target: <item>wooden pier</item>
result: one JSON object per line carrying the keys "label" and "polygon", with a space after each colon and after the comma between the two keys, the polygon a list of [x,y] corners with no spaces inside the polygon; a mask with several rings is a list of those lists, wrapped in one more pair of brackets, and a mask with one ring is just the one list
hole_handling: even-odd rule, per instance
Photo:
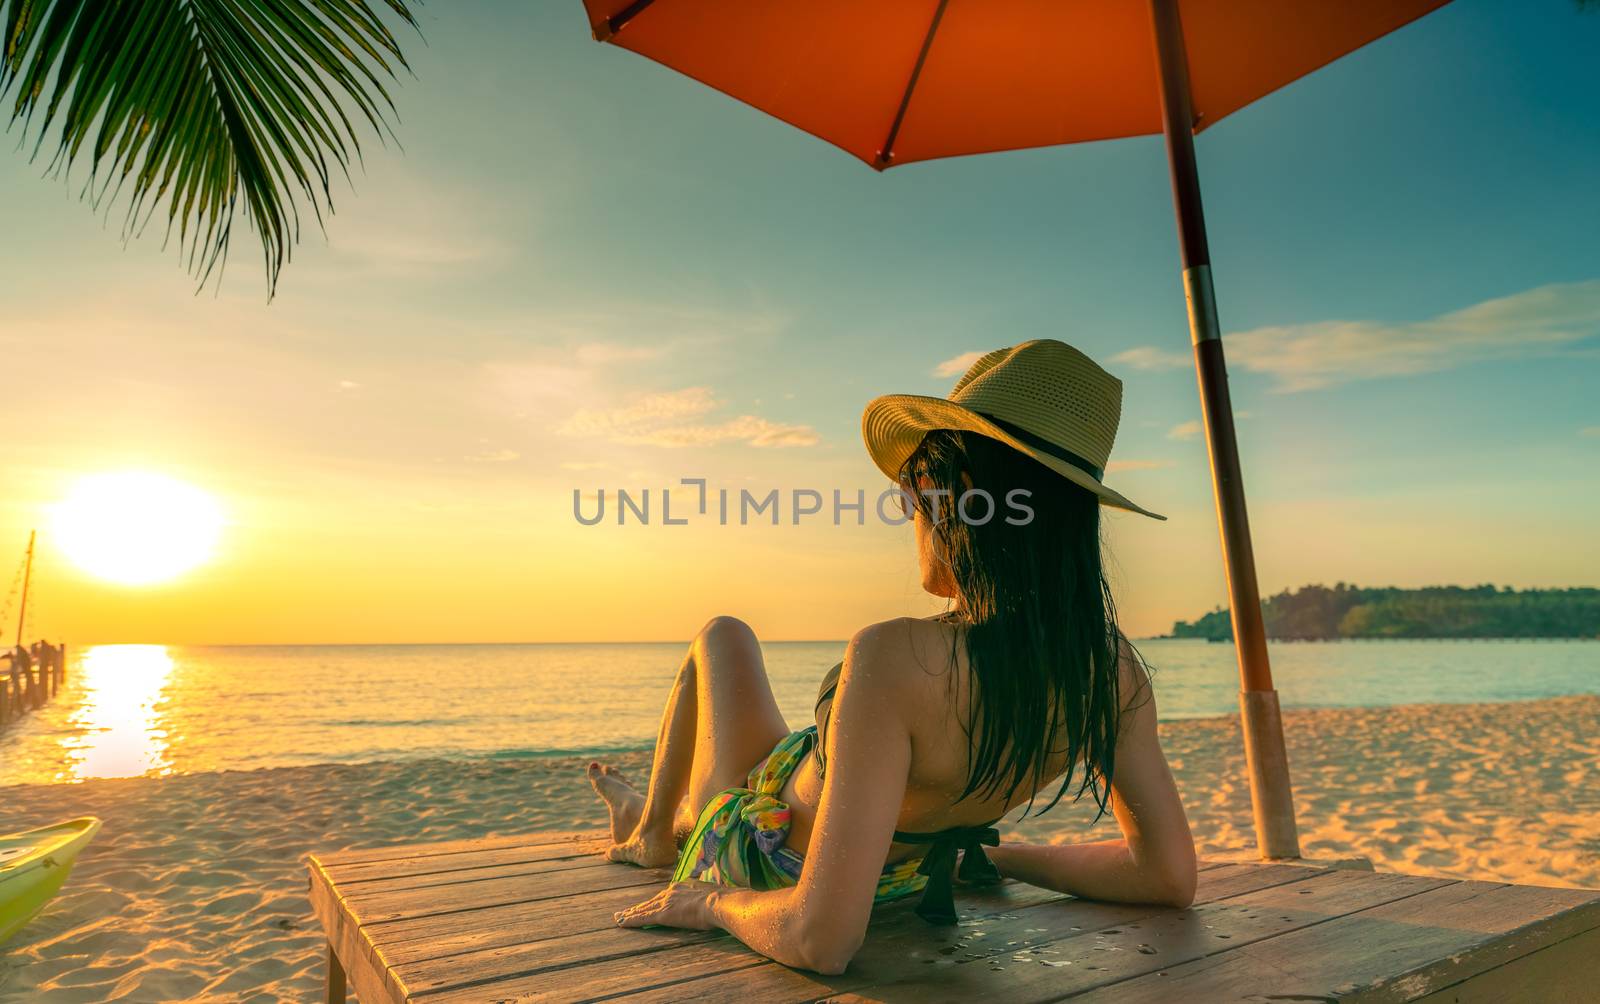
{"label": "wooden pier", "polygon": [[542,1001],[855,1001],[1150,1001],[1424,1001],[1436,1003],[1591,1000],[1600,980],[1600,892],[1327,868],[1308,863],[1203,861],[1195,904],[1187,910],[1088,901],[1012,882],[959,894],[960,926],[934,929],[917,918],[905,901],[877,908],[866,944],[843,975],[830,977],[794,970],[765,959],[720,932],[618,928],[611,913],[653,895],[667,874],[606,862],[598,854],[607,842],[597,833],[547,833],[313,855],[309,860],[311,903],[329,938],[327,1002],[343,1002],[351,989],[363,1004]]}
{"label": "wooden pier", "polygon": [[30,651],[25,659],[17,657],[20,649],[13,650],[10,659],[0,663],[0,730],[31,712],[43,708],[48,701],[59,693],[66,680],[66,647],[62,646],[39,647],[37,660]]}
{"label": "wooden pier", "polygon": [[21,571],[21,601],[16,624],[17,643],[11,648],[0,650],[0,729],[34,711],[42,709],[48,700],[57,694],[65,683],[66,647],[39,640],[32,647],[24,647],[21,643],[27,632],[30,590],[37,533],[30,533]]}

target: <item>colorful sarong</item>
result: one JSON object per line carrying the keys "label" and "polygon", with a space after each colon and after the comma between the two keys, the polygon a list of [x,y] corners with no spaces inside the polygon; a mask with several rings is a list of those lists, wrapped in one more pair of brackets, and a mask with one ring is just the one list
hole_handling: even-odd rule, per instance
{"label": "colorful sarong", "polygon": [[[803,856],[786,847],[792,808],[779,798],[788,780],[817,744],[817,728],[813,726],[786,736],[748,776],[747,787],[727,789],[713,797],[704,808],[681,853],[672,880],[696,879],[717,884],[763,890],[795,886],[803,865]],[[929,878],[918,871],[922,858],[888,864],[878,879],[875,901],[885,901],[917,892],[927,884]]]}

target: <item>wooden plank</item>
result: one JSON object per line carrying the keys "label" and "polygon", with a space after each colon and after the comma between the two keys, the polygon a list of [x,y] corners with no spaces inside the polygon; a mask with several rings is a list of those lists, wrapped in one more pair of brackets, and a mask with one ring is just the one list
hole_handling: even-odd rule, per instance
{"label": "wooden plank", "polygon": [[557,844],[590,842],[605,837],[604,831],[552,831],[512,835],[473,838],[429,843],[417,843],[370,848],[360,848],[318,853],[313,856],[325,867],[357,863],[414,858],[460,853],[467,853],[506,847],[526,847]]}
{"label": "wooden plank", "polygon": [[[414,933],[429,938],[432,944],[450,946],[452,932],[477,931],[492,934],[514,929],[500,926],[506,919],[496,907],[511,905],[523,908],[519,920],[547,927],[552,918],[571,911],[574,900],[603,894],[589,891],[617,886],[617,908],[640,901],[665,882],[667,873],[599,862],[596,869],[604,869],[606,877],[596,878],[570,872],[459,883],[448,887],[389,891],[364,901],[341,895],[313,860],[311,888],[312,906],[345,966],[351,983],[363,1000],[403,1000],[403,988],[392,973],[393,961],[385,952],[386,943],[373,939],[374,930],[402,943]],[[419,932],[394,925],[400,914],[408,921],[437,918],[430,931]]]}
{"label": "wooden plank", "polygon": [[497,1003],[599,1000],[645,988],[670,987],[691,979],[713,975],[725,979],[731,974],[736,985],[741,971],[767,964],[766,960],[730,937],[711,941],[677,946],[674,950],[654,953],[645,960],[629,957],[587,964],[579,968],[483,985],[471,985],[417,998],[427,1004],[478,1004],[488,999]]}
{"label": "wooden plank", "polygon": [[349,986],[354,989],[362,1004],[399,1004],[403,999],[396,991],[388,974],[388,967],[379,957],[359,927],[344,909],[335,889],[322,873],[318,863],[314,858],[310,863],[310,883],[309,896],[313,911],[323,926],[330,947],[342,965]]}
{"label": "wooden plank", "polygon": [[[388,935],[391,940],[404,941],[412,932],[403,928],[382,926],[388,921],[443,917],[424,937],[441,938],[449,945],[449,933],[475,929],[493,933],[504,919],[493,908],[506,905],[527,907],[555,899],[541,910],[522,911],[522,921],[548,922],[551,915],[571,910],[571,903],[577,896],[617,886],[623,900],[616,908],[646,899],[667,877],[664,871],[649,871],[595,860],[595,867],[548,874],[485,880],[470,880],[439,888],[392,889],[373,895],[342,895],[315,857],[310,863],[312,905],[345,966],[350,980],[363,1000],[402,1000],[402,988],[392,973],[392,961],[372,936],[374,929]],[[378,883],[364,882],[353,887],[358,890],[370,889]],[[580,873],[604,869],[604,876],[594,877]]]}
{"label": "wooden plank", "polygon": [[[496,978],[528,977],[552,970],[666,950],[682,943],[703,942],[725,934],[664,929],[621,930],[611,924],[611,910],[594,910],[595,903],[585,902],[564,915],[561,929],[538,929],[527,924],[516,924],[526,941],[463,953],[437,954],[412,962],[395,961],[395,976],[410,993],[428,993]],[[962,907],[966,926],[1011,911],[1069,898],[1047,889],[1010,882],[995,889],[962,890]],[[886,943],[893,954],[905,948],[899,938],[934,938],[934,948],[954,942],[953,930],[929,926],[912,912],[913,902],[906,900],[881,906],[875,912],[871,943]],[[1233,895],[1275,877],[1252,865],[1207,865],[1217,875],[1202,879],[1207,889]],[[1276,874],[1286,881],[1315,873],[1305,868],[1280,868]],[[1087,910],[1102,910],[1105,904],[1074,901]],[[423,950],[435,946],[428,942],[410,942]],[[588,931],[573,930],[587,918]],[[1141,914],[1151,908],[1127,908]]]}
{"label": "wooden plank", "polygon": [[[458,985],[437,995],[418,984],[407,982],[408,989],[429,1003],[480,1000],[489,995],[498,1002],[590,999],[642,990],[668,988],[680,982],[741,972],[736,984],[742,986],[743,970],[774,964],[719,932],[707,932],[694,939],[663,940],[664,931],[618,929],[613,926],[592,936],[609,954],[597,958],[583,951],[596,945],[584,937],[554,939],[529,948],[550,947],[562,953],[548,959],[552,964],[532,972],[509,973],[485,985],[485,974],[471,976],[478,958],[456,971],[452,981]],[[964,910],[992,914],[1064,898],[1057,893],[1013,883],[998,890],[986,890],[982,905],[966,904]],[[911,902],[887,904],[878,911],[892,915],[891,924],[876,923],[871,936],[874,943],[893,944],[899,927],[932,934],[948,930],[931,928],[913,914]],[[434,962],[455,963],[459,957]]]}
{"label": "wooden plank", "polygon": [[588,832],[528,835],[342,852],[310,859],[312,904],[362,1004],[419,999],[428,1004],[478,1000],[529,1001],[610,998],[739,1002],[751,1000],[936,1001],[975,997],[1040,1002],[1074,997],[1127,1001],[1278,995],[1384,1002],[1425,999],[1439,1004],[1498,1000],[1536,986],[1548,998],[1593,991],[1600,973],[1600,893],[1276,865],[1207,863],[1196,908],[1178,911],[1076,900],[1024,886],[961,892],[962,926],[930,929],[902,902],[878,910],[869,939],[846,975],[831,978],[802,973],[765,960],[719,932],[616,929],[613,911],[649,897],[667,874],[605,863],[595,856],[605,838]]}
{"label": "wooden plank", "polygon": [[371,879],[355,883],[335,882],[346,902],[359,906],[392,894],[458,886],[560,872],[621,867],[590,854],[583,854],[522,863],[402,876],[388,879]]}
{"label": "wooden plank", "polygon": [[646,870],[624,865],[610,865],[601,867],[517,876],[481,881],[466,881],[424,890],[405,889],[343,897],[346,909],[363,925],[439,914],[481,910],[498,906],[572,896],[624,887],[659,884],[669,876],[662,870]]}
{"label": "wooden plank", "polygon": [[[844,975],[832,977],[798,971],[767,961],[742,971],[732,980],[715,975],[647,989],[647,981],[631,992],[616,991],[630,1001],[699,1001],[747,1004],[752,999],[787,1001],[811,1000],[864,990],[871,999],[930,999],[943,981],[962,971],[983,969],[979,983],[963,992],[979,999],[1010,998],[1012,987],[988,973],[989,960],[1039,948],[1042,961],[1054,961],[1055,943],[1121,925],[1142,925],[1178,911],[1145,905],[1103,903],[1063,896],[999,911],[972,909],[980,897],[973,891],[964,891],[958,900],[965,915],[957,928],[933,928],[908,912],[875,922],[863,947]],[[1200,874],[1197,904],[1236,897],[1280,885],[1299,885],[1331,873],[1307,866],[1235,864],[1208,868]],[[565,972],[570,981],[583,981],[586,970],[582,967]],[[496,993],[523,989],[515,982],[495,986]],[[1007,888],[1028,889],[1011,883]]]}
{"label": "wooden plank", "polygon": [[[903,976],[890,983],[877,983],[867,989],[875,1000],[961,1001],[1003,984],[1007,1001],[1051,1001],[1116,983],[1181,962],[1279,936],[1284,931],[1325,922],[1331,918],[1447,884],[1448,880],[1350,871],[1333,871],[1295,883],[1267,888],[1181,911],[1166,910],[1137,925],[1122,923],[1051,942],[1038,951],[991,957],[979,966],[963,966],[936,976],[937,987],[926,986],[930,975]],[[848,994],[842,1001],[861,1000]]]}
{"label": "wooden plank", "polygon": [[469,911],[461,911],[369,925],[364,929],[394,964],[440,955],[529,941],[535,932],[579,932],[596,928],[598,916],[608,925],[614,912],[649,898],[666,882],[661,874],[641,873],[644,884],[590,894],[577,894]]}
{"label": "wooden plank", "polygon": [[[1398,976],[1379,979],[1359,996],[1365,1001],[1409,1001],[1421,993],[1459,981],[1463,977],[1480,973],[1577,935],[1600,928],[1600,891],[1511,885],[1489,891],[1479,902],[1446,911],[1433,904],[1407,911],[1392,909],[1372,913],[1386,925],[1402,924],[1406,933],[1441,926],[1472,931],[1476,936],[1469,949],[1443,957],[1434,949],[1434,957]],[[1381,937],[1381,955],[1392,962],[1407,956],[1422,960],[1428,953],[1432,937],[1401,940],[1389,934]]]}
{"label": "wooden plank", "polygon": [[[531,862],[559,868],[567,864],[589,864],[604,843],[592,833],[552,833],[383,848],[329,855],[333,863],[324,865],[317,857],[311,861],[314,908],[318,906],[317,885],[324,886],[318,913],[359,997],[365,1002],[403,1001],[406,995],[387,957],[373,943],[359,918],[373,914],[335,890],[349,888],[359,901],[361,890],[379,890],[403,895],[410,889],[421,911],[438,905],[437,898],[428,893],[416,894],[414,890],[432,887],[434,880],[454,878],[472,881],[528,874],[529,867],[505,866],[491,868],[491,862]],[[384,874],[394,877],[386,880],[375,877]]]}
{"label": "wooden plank", "polygon": [[1600,929],[1594,929],[1473,976],[1467,980],[1417,999],[1415,1004],[1496,1004],[1519,999],[1542,1001],[1578,1001],[1595,998],[1600,979]]}
{"label": "wooden plank", "polygon": [[1198,999],[1232,998],[1245,993],[1354,998],[1364,1001],[1408,1001],[1600,926],[1600,892],[1460,881],[1412,897],[1367,909],[1232,952],[1167,969],[1163,974],[1118,985],[1106,996],[1119,1002],[1166,1001],[1174,997]]}
{"label": "wooden plank", "polygon": [[[491,978],[521,977],[614,957],[635,956],[674,947],[676,941],[695,942],[723,936],[718,932],[670,932],[666,929],[643,931],[617,929],[610,918],[615,909],[638,901],[653,890],[630,890],[632,899],[600,903],[585,898],[555,919],[555,926],[519,923],[484,931],[496,944],[476,949],[465,952],[442,950],[448,946],[436,939],[420,939],[388,948],[397,981],[413,993],[424,993]],[[1010,882],[998,889],[963,891],[962,906],[972,916],[1000,913],[1063,898],[1062,894]],[[892,937],[898,929],[923,933],[931,930],[912,913],[913,902],[906,900],[878,907],[872,937]],[[656,935],[652,942],[640,936]],[[402,958],[410,949],[412,959]],[[1204,870],[1221,867],[1207,864]]]}
{"label": "wooden plank", "polygon": [[599,839],[551,844],[525,845],[520,843],[510,846],[471,850],[441,855],[428,855],[397,859],[336,864],[322,863],[325,872],[336,885],[345,890],[355,883],[386,880],[411,876],[429,875],[544,861],[585,858],[603,861],[601,855],[610,840]]}
{"label": "wooden plank", "polygon": [[[495,941],[527,941],[529,931],[537,931],[544,940],[544,951],[559,965],[605,958],[596,945],[576,944],[557,948],[562,937],[580,928],[601,929],[605,937],[626,939],[627,945],[611,950],[613,955],[637,954],[638,938],[648,933],[613,928],[610,915],[616,909],[644,899],[665,879],[664,874],[651,875],[627,866],[601,864],[633,880],[642,879],[653,887],[623,887],[606,894],[581,891],[545,900],[516,904],[512,910],[464,911],[399,922],[382,922],[356,931],[355,917],[362,912],[334,894],[324,872],[319,875],[325,898],[339,898],[340,917],[328,917],[330,911],[319,901],[318,912],[353,973],[352,982],[367,999],[404,1000],[407,992],[426,992],[439,984],[423,988],[393,970],[404,970],[408,952],[435,955]],[[962,898],[970,910],[985,904],[994,912],[1060,896],[1046,891],[1017,886],[1020,893],[969,891]],[[1206,864],[1202,882],[1217,882],[1212,872],[1225,876],[1256,873],[1256,866]],[[920,931],[930,930],[912,915],[908,902],[900,912]],[[374,997],[373,982],[381,982],[382,997]],[[545,893],[571,887],[543,885]],[[465,960],[471,963],[486,961],[481,957]],[[765,963],[751,954],[752,964]],[[1285,869],[1300,874],[1307,869]]]}
{"label": "wooden plank", "polygon": [[[397,978],[412,993],[432,992],[497,979],[529,977],[559,969],[624,958],[635,958],[686,944],[726,937],[722,932],[693,932],[668,929],[620,929],[611,921],[612,910],[597,910],[585,899],[570,915],[566,930],[523,928],[523,942],[476,951],[437,956],[395,966]],[[996,890],[985,890],[983,896],[963,897],[966,907],[988,915],[1063,898],[1059,893],[1013,883]],[[873,938],[893,935],[897,926],[884,918],[911,918],[926,931],[927,925],[911,913],[912,903],[904,901],[878,907]],[[579,932],[572,928],[586,920],[589,929]],[[637,964],[653,969],[654,959]],[[587,984],[587,969],[582,977]]]}
{"label": "wooden plank", "polygon": [[[722,931],[693,931],[669,928],[625,929],[617,927],[607,916],[607,926],[551,938],[394,964],[392,968],[394,981],[410,995],[432,994],[543,974],[547,980],[564,981],[568,979],[561,971],[570,967],[626,959],[647,970],[654,969],[654,954],[679,946],[730,938]],[[496,983],[495,993],[500,993],[503,987]]]}
{"label": "wooden plank", "polygon": [[[529,906],[509,908],[465,926],[457,915],[403,922],[373,929],[402,984],[417,990],[454,986],[457,970],[470,969],[481,974],[524,975],[581,962],[585,951],[572,940],[599,932],[605,938],[594,943],[594,958],[603,958],[611,952],[654,951],[664,947],[659,943],[640,948],[640,934],[657,933],[615,929],[611,913],[652,896],[654,888],[630,888],[546,904],[535,904],[541,915],[533,915]],[[1207,862],[1201,865],[1201,893],[1231,894],[1270,881],[1315,874],[1315,870],[1278,866],[1264,874],[1258,867]],[[1013,883],[990,890],[963,890],[960,902],[969,922],[978,917],[1066,898],[1057,893]],[[932,929],[911,913],[913,902],[907,900],[878,907],[872,937],[892,937],[900,926],[923,935]]]}

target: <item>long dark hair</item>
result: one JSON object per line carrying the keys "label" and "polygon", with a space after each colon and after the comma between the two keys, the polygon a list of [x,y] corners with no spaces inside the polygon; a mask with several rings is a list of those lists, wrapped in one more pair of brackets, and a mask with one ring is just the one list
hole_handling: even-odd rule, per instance
{"label": "long dark hair", "polygon": [[[1098,808],[1096,820],[1107,811],[1121,711],[1118,660],[1122,639],[1102,560],[1099,498],[1014,448],[978,434],[940,429],[928,434],[900,471],[900,481],[931,528],[936,559],[947,563],[957,589],[956,604],[968,623],[955,644],[964,642],[971,683],[970,715],[963,725],[973,745],[967,784],[960,798],[1004,792],[1006,802],[1025,783],[1035,792],[1048,780],[1049,761],[1065,752],[1068,764],[1060,787],[1042,813],[1065,796],[1081,759],[1085,768],[1073,801],[1090,791]],[[972,496],[964,514],[956,510],[960,498],[979,489],[993,501],[993,517],[983,496]]]}

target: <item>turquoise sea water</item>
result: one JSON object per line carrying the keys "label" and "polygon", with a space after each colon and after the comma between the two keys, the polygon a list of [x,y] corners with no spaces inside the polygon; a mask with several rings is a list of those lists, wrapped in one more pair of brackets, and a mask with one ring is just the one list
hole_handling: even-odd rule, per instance
{"label": "turquoise sea water", "polygon": [[[100,646],[69,650],[69,684],[47,708],[0,731],[0,784],[422,757],[526,757],[647,747],[654,739],[662,702],[683,651],[682,643],[497,645],[220,647]],[[1600,691],[1600,642],[1429,641],[1276,644],[1270,655],[1284,706],[1378,706],[1404,703],[1503,701]],[[1158,710],[1164,719],[1235,713],[1237,678],[1232,647],[1199,641],[1153,640],[1138,644],[1155,671]],[[787,642],[763,646],[777,697],[792,726],[809,722],[817,680],[841,655],[843,642]]]}

